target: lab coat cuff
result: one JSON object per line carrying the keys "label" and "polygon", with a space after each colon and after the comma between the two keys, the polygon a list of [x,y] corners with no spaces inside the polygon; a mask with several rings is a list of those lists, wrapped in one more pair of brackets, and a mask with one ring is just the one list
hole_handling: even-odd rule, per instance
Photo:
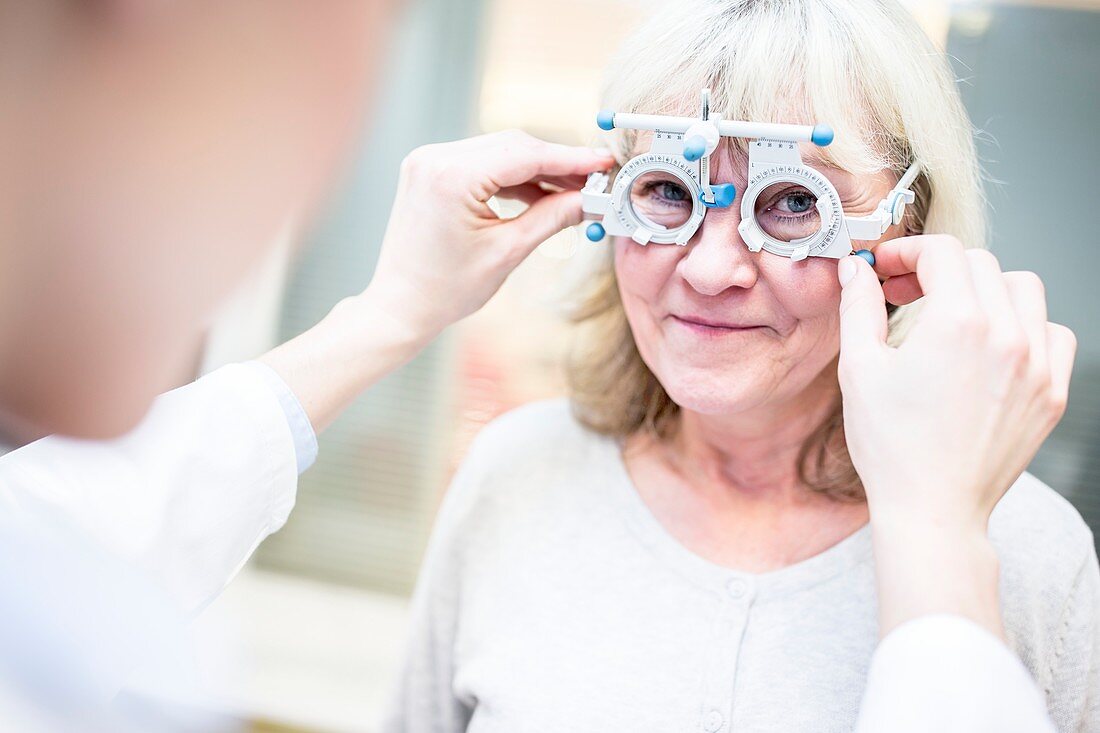
{"label": "lab coat cuff", "polygon": [[257,376],[271,391],[277,399],[284,414],[291,432],[295,449],[297,469],[299,475],[313,465],[318,453],[318,444],[316,435],[308,416],[297,397],[279,374],[268,365],[258,361],[251,361],[242,365],[253,370]]}
{"label": "lab coat cuff", "polygon": [[882,640],[873,657],[856,733],[875,733],[886,730],[896,733],[912,733],[935,730],[939,733],[1055,733],[1047,713],[1044,699],[1031,675],[1016,655],[1003,641],[975,622],[954,614],[933,614],[908,621],[895,628]]}

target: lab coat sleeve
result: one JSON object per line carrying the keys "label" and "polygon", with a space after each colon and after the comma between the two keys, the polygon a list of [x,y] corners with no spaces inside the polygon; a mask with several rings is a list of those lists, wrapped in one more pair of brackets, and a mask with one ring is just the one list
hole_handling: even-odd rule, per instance
{"label": "lab coat sleeve", "polygon": [[983,628],[965,618],[949,615],[933,615],[909,621],[891,632],[880,644],[873,657],[856,731],[862,733],[1054,733],[1055,729],[1048,716],[1043,697],[1023,664],[1006,645]]}
{"label": "lab coat sleeve", "polygon": [[0,457],[0,508],[12,515],[45,511],[58,512],[105,547],[152,577],[189,612],[197,612],[216,596],[235,575],[263,539],[283,526],[295,502],[299,460],[308,466],[310,444],[317,451],[311,428],[306,437],[300,422],[295,426],[293,394],[267,366],[254,363],[228,365],[186,386],[160,396],[142,423],[128,435],[112,441],[90,441],[51,436]]}

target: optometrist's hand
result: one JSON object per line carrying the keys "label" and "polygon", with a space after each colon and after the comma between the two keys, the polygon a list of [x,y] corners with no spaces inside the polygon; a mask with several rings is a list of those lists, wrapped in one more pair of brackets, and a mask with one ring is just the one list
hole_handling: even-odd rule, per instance
{"label": "optometrist's hand", "polygon": [[[609,168],[615,162],[609,152],[548,143],[516,130],[417,148],[402,163],[396,196],[375,274],[364,292],[340,302],[319,325],[262,357],[287,381],[307,412],[315,430],[320,431],[361,392],[389,372],[405,363],[446,327],[479,309],[500,287],[506,278],[539,244],[561,230],[582,221],[580,189],[589,173]],[[529,206],[523,213],[511,219],[498,218],[487,202],[493,197],[518,200]]]}
{"label": "optometrist's hand", "polygon": [[[520,131],[504,131],[450,143],[428,145],[414,150],[402,164],[397,193],[376,271],[366,294],[379,308],[427,338],[480,308],[500,287],[509,273],[541,243],[552,235],[582,220],[580,189],[589,173],[609,168],[614,162],[609,152],[545,142]],[[487,203],[493,197],[523,201],[529,208],[513,219],[500,219]]]}
{"label": "optometrist's hand", "polygon": [[[937,234],[898,238],[877,246],[875,270],[857,256],[842,259],[837,270],[842,284],[839,378],[843,396],[845,434],[850,455],[867,492],[879,579],[881,634],[913,616],[946,611],[967,616],[1002,634],[997,595],[997,561],[987,537],[987,522],[995,505],[1022,472],[1064,412],[1077,339],[1067,327],[1048,322],[1044,286],[1033,272],[1002,272],[996,258],[986,250],[966,249],[954,238]],[[903,305],[922,297],[915,323],[899,348],[888,347],[885,299]]]}

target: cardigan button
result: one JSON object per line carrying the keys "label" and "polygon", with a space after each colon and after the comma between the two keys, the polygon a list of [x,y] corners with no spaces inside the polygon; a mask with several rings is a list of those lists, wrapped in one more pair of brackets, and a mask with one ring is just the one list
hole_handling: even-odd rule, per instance
{"label": "cardigan button", "polygon": [[727,591],[732,598],[739,599],[746,595],[748,588],[748,584],[743,579],[737,578],[732,578],[727,583]]}

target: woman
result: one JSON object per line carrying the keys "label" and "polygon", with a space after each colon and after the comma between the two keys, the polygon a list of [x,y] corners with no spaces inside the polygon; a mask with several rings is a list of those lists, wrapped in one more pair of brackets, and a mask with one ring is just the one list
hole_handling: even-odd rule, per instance
{"label": "woman", "polygon": [[[848,215],[868,214],[913,161],[923,169],[913,213],[884,236],[878,267],[887,299],[903,305],[928,292],[922,314],[902,307],[891,315],[890,337],[897,344],[909,330],[916,349],[885,350],[886,322],[867,303],[869,268],[842,261],[843,305],[831,259],[790,260],[749,252],[737,234],[738,209],[712,210],[686,248],[618,241],[580,317],[588,338],[573,367],[572,405],[556,402],[523,408],[486,428],[454,481],[439,518],[416,597],[410,653],[389,727],[407,730],[851,731],[876,638],[897,624],[895,597],[922,590],[891,587],[888,576],[923,558],[894,554],[897,546],[928,547],[924,560],[949,584],[961,569],[933,538],[948,529],[935,512],[908,516],[905,496],[933,493],[947,506],[954,486],[981,483],[996,497],[1013,483],[988,524],[1000,569],[1005,634],[1042,688],[1053,720],[1061,731],[1100,730],[1100,650],[1096,628],[1100,582],[1090,533],[1072,507],[1023,469],[1039,443],[1015,442],[1021,424],[1043,437],[1059,410],[1033,409],[1030,392],[1060,336],[1046,321],[1042,293],[1033,275],[1000,272],[984,245],[980,185],[970,130],[945,62],[899,5],[878,0],[673,3],[628,41],[611,73],[607,107],[628,111],[692,115],[698,89],[709,86],[724,118],[834,124],[838,140],[812,163],[836,185]],[[744,186],[745,150],[720,148],[714,180]],[[954,280],[948,298],[901,265],[920,258],[917,268]],[[620,165],[648,142],[620,132],[615,149]],[[884,589],[877,599],[871,547]],[[998,590],[974,586],[975,598]]]}

